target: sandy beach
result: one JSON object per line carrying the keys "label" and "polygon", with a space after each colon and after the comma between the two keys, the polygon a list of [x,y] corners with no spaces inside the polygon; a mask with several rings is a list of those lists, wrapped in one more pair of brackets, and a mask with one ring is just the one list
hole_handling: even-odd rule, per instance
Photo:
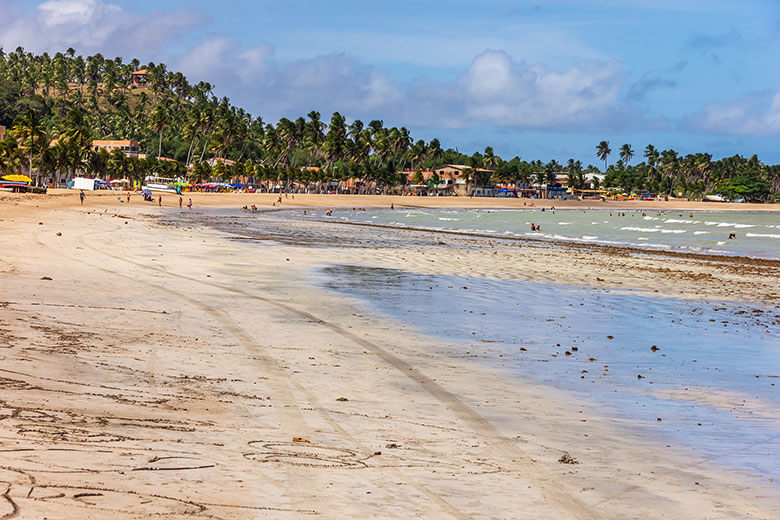
{"label": "sandy beach", "polygon": [[[359,300],[311,284],[311,273],[326,265],[364,266],[434,275],[463,275],[485,279],[595,287],[611,292],[734,303],[739,308],[762,308],[750,325],[777,333],[780,261],[641,252],[633,249],[485,239],[408,230],[385,230],[323,222],[278,224],[289,239],[242,239],[206,225],[208,215],[199,209],[255,204],[270,211],[277,194],[183,194],[195,209],[179,213],[177,195],[163,194],[163,208],[133,198],[130,204],[118,202],[116,193],[89,193],[82,207],[75,192],[55,189],[47,196],[0,194],[0,519],[9,518],[412,518],[528,518],[551,519],[644,518],[777,518],[780,514],[780,492],[774,479],[721,466],[672,442],[661,443],[653,432],[676,418],[655,416],[635,421],[614,417],[570,391],[494,371],[457,352],[453,343],[431,337],[362,306]],[[296,195],[282,200],[281,208],[520,207],[529,200]],[[759,426],[775,433],[780,427],[780,408],[745,396],[702,393],[684,398],[762,418]],[[688,202],[573,202],[536,200],[536,207],[712,209],[713,204]],[[772,205],[717,204],[717,210],[779,211]],[[759,382],[774,386],[778,374],[763,374]]]}

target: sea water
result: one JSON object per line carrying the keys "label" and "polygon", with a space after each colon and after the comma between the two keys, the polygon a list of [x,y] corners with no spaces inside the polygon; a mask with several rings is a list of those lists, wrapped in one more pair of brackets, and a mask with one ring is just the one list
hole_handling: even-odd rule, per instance
{"label": "sea water", "polygon": [[[780,257],[780,213],[768,212],[686,211],[579,209],[554,210],[535,208],[499,210],[449,209],[406,209],[362,211],[334,210],[328,219],[398,227],[411,227],[515,238],[521,237],[548,240],[559,240],[697,253],[751,256],[776,259]],[[319,218],[323,217],[320,212],[315,214]]]}
{"label": "sea water", "polygon": [[[332,264],[319,270],[312,282],[343,296],[355,298],[375,312],[425,334],[453,342],[458,348],[446,354],[470,359],[508,375],[569,391],[578,405],[590,405],[617,421],[628,419],[634,430],[711,462],[773,479],[780,478],[777,456],[780,450],[780,338],[778,309],[760,304],[741,304],[680,300],[606,289],[416,273],[412,271]],[[527,222],[542,223],[542,234],[557,225],[569,234],[547,233],[552,237],[581,238],[586,227],[606,243],[631,244],[649,232],[624,229],[638,227],[685,232],[656,234],[689,238],[677,244],[655,244],[669,249],[710,251],[716,249],[701,238],[706,233],[736,233],[738,238],[717,252],[775,258],[780,257],[777,239],[772,231],[780,225],[774,215],[761,213],[695,212],[693,217],[650,212],[621,215],[604,210],[588,211],[404,210],[361,211],[335,210],[327,217],[323,209],[247,215],[235,209],[169,214],[169,223],[187,226],[196,220],[242,238],[256,238],[260,247],[277,241],[309,247],[402,247],[413,247],[415,238],[348,226],[339,231],[301,222],[324,219],[405,227],[437,228],[498,237],[502,235],[528,236],[523,229]]]}
{"label": "sea water", "polygon": [[708,461],[773,479],[780,478],[777,456],[780,450],[780,337],[774,308],[688,301],[606,291],[602,289],[452,276],[416,274],[408,271],[341,265],[323,268],[319,282],[330,290],[359,299],[373,311],[432,336],[454,341],[459,348],[449,354],[472,359],[509,375],[570,391],[580,407],[590,402],[612,419],[630,419],[633,433],[656,437],[659,444],[668,444]]}

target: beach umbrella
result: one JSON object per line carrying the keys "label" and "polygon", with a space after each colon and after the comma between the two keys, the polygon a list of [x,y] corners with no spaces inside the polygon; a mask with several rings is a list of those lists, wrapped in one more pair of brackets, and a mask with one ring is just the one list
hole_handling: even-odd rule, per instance
{"label": "beach umbrella", "polygon": [[17,174],[10,174],[12,175],[7,175],[2,177],[3,180],[18,182],[24,182],[31,183],[32,179],[29,177],[25,175]]}
{"label": "beach umbrella", "polygon": [[142,190],[141,193],[144,194],[151,194],[151,191],[149,190]]}

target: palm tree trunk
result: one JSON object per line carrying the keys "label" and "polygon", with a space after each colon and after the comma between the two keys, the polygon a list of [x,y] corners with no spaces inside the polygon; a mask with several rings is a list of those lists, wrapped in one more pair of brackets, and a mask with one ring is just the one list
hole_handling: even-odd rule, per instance
{"label": "palm tree trunk", "polygon": [[194,133],[193,137],[190,144],[188,151],[187,160],[185,164],[185,166],[189,165],[190,163],[193,147],[197,134],[198,133]]}

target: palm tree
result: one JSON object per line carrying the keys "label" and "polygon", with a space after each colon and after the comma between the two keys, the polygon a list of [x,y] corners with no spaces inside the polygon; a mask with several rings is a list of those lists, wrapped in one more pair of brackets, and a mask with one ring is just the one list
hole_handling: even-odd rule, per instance
{"label": "palm tree", "polygon": [[[46,133],[42,125],[40,114],[32,108],[27,108],[17,119],[12,131],[19,140],[23,143],[29,140],[27,147],[29,162],[29,174],[32,178],[33,155],[37,148],[42,148],[41,143],[46,137]],[[40,184],[40,171],[36,180],[36,184]]]}
{"label": "palm tree", "polygon": [[597,145],[597,151],[596,153],[597,157],[605,162],[605,173],[607,168],[607,162],[608,158],[612,151],[609,146],[609,142],[604,140]]}
{"label": "palm tree", "polygon": [[486,168],[494,168],[498,166],[501,162],[501,158],[495,155],[492,147],[489,146],[485,148],[484,155],[484,164]]}
{"label": "palm tree", "polygon": [[621,158],[626,165],[628,164],[635,153],[630,144],[625,144],[621,146],[619,153]]}
{"label": "palm tree", "polygon": [[158,151],[157,157],[161,157],[161,149],[163,134],[164,131],[168,126],[169,115],[164,105],[160,103],[153,109],[149,122],[150,126],[155,132],[159,134]]}
{"label": "palm tree", "polygon": [[644,151],[644,157],[647,159],[647,163],[649,167],[648,173],[648,177],[655,177],[656,171],[656,166],[658,163],[660,156],[658,151],[652,144],[648,144]]}

